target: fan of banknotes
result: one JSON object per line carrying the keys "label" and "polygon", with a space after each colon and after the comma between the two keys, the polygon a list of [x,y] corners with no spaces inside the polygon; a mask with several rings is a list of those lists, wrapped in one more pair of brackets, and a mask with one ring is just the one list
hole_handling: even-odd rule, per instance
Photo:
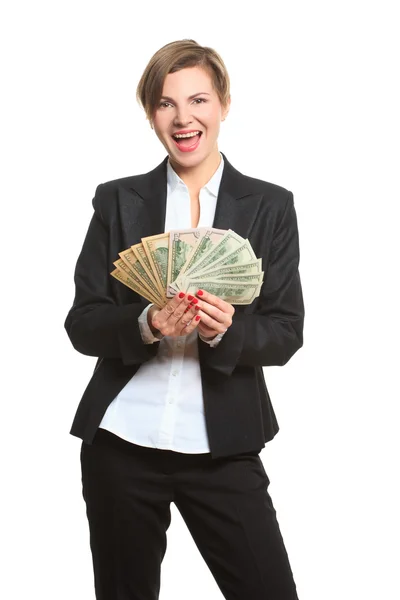
{"label": "fan of banknotes", "polygon": [[119,253],[120,258],[113,263],[116,268],[110,274],[131,289],[161,308],[179,291],[195,295],[198,289],[203,289],[233,304],[250,304],[259,295],[264,273],[262,269],[261,259],[256,257],[248,240],[243,238],[233,231],[210,228],[195,228],[197,229],[174,230],[157,235],[142,238],[141,242]]}

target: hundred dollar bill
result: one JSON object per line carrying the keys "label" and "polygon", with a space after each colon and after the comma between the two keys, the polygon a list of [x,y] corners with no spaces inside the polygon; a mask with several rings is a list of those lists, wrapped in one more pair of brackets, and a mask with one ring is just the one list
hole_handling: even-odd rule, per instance
{"label": "hundred dollar bill", "polygon": [[200,239],[204,236],[207,231],[207,228],[193,228],[191,229],[170,231],[167,279],[167,296],[172,297],[177,290],[173,293],[171,293],[174,288],[171,283],[176,280],[181,272],[183,267],[187,261],[190,254],[195,246],[199,243]]}
{"label": "hundred dollar bill", "polygon": [[[231,266],[243,264],[244,265],[248,263],[256,261],[257,259],[252,249],[249,241],[245,240],[243,244],[224,256],[220,259],[211,265],[206,269],[202,270],[202,273],[198,272],[197,275],[203,275],[207,273],[212,270],[216,270],[221,267],[226,266]],[[192,273],[188,273],[188,275],[192,275]]]}
{"label": "hundred dollar bill", "polygon": [[151,302],[155,304],[160,308],[164,307],[163,306],[154,301],[152,297],[146,293],[143,293],[143,291],[132,278],[123,271],[117,268],[110,273],[115,279],[116,279],[131,289]]}
{"label": "hundred dollar bill", "polygon": [[153,275],[156,279],[159,290],[162,296],[165,296],[167,287],[167,272],[168,264],[169,242],[169,233],[165,233],[146,237],[141,240],[152,270]]}
{"label": "hundred dollar bill", "polygon": [[195,294],[199,288],[203,289],[216,296],[232,304],[241,304],[239,305],[251,304],[255,298],[259,296],[261,284],[255,283],[249,283],[237,282],[231,283],[226,281],[200,280],[193,279],[185,291],[190,294],[196,295]]}
{"label": "hundred dollar bill", "polygon": [[[155,283],[153,281],[148,275],[137,257],[133,252],[132,247],[119,253],[119,255],[124,262],[129,268],[132,275],[137,277],[145,289],[146,289],[154,296],[162,301],[162,298]],[[114,263],[117,267],[116,263]]]}
{"label": "hundred dollar bill", "polygon": [[252,261],[252,262],[234,265],[229,265],[214,269],[214,266],[208,271],[203,274],[201,272],[197,274],[197,278],[201,278],[206,277],[214,279],[217,279],[226,275],[249,275],[261,272],[262,266],[262,259],[260,258],[256,261]]}
{"label": "hundred dollar bill", "polygon": [[157,281],[152,272],[152,269],[149,261],[143,247],[143,245],[140,241],[140,243],[130,246],[134,254],[138,259],[140,263],[155,287],[158,289]]}
{"label": "hundred dollar bill", "polygon": [[180,289],[179,283],[182,276],[187,273],[193,266],[199,262],[216,246],[217,246],[227,233],[227,231],[214,228],[207,228],[206,232],[202,236],[198,244],[194,247],[181,271],[177,280],[172,281],[172,285]]}
{"label": "hundred dollar bill", "polygon": [[[226,256],[230,254],[245,242],[243,238],[231,230],[228,230],[223,237],[220,242],[191,267],[184,272],[186,276],[192,276],[208,269],[212,267]],[[257,260],[255,256],[253,260]]]}
{"label": "hundred dollar bill", "polygon": [[131,267],[126,264],[121,258],[113,263],[115,267],[125,275],[126,275],[135,283],[137,287],[140,291],[140,295],[144,297],[152,298],[153,302],[157,301],[161,301],[161,295],[152,293],[145,285],[144,287],[142,280],[132,271]]}
{"label": "hundred dollar bill", "polygon": [[[223,282],[227,284],[244,283],[262,284],[264,272],[259,273],[244,275],[226,275],[218,278],[218,279],[209,276],[208,280],[217,280]],[[201,278],[191,278],[189,276],[183,279],[183,285],[186,289],[190,286],[192,281],[196,281],[197,282],[201,281]],[[207,278],[203,279],[206,283]]]}

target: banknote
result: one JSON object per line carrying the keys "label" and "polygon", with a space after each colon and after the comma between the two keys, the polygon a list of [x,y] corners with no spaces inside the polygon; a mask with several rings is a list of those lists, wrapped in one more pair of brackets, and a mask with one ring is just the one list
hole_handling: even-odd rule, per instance
{"label": "banknote", "polygon": [[254,261],[247,263],[231,265],[227,265],[220,267],[216,269],[213,268],[205,273],[201,273],[197,274],[197,278],[207,278],[218,279],[219,277],[223,277],[231,275],[236,275],[251,274],[260,273],[262,269],[262,262],[261,258]]}
{"label": "banknote", "polygon": [[217,246],[226,235],[228,231],[214,228],[210,228],[202,235],[198,244],[194,247],[181,271],[179,277],[172,283],[176,283],[177,288],[179,289],[179,279],[186,273],[187,273],[206,256],[211,250]]}
{"label": "banknote", "polygon": [[128,266],[121,258],[113,263],[115,267],[125,275],[129,277],[135,284],[139,290],[141,295],[150,299],[157,302],[161,300],[160,296],[152,293],[144,284],[142,280],[133,272],[130,266]]}
{"label": "banknote", "polygon": [[231,230],[228,230],[219,242],[219,243],[209,250],[201,259],[197,261],[191,266],[184,271],[186,275],[192,275],[206,270],[214,265],[218,264],[218,262],[242,245],[245,241],[243,238]]}
{"label": "banknote", "polygon": [[251,304],[255,298],[259,296],[261,285],[262,284],[256,283],[232,282],[215,280],[200,280],[192,279],[186,291],[189,294],[195,294],[199,288],[204,289],[210,293],[232,304]]}
{"label": "banknote", "polygon": [[[223,281],[229,284],[241,283],[245,283],[262,284],[264,272],[254,274],[232,275],[219,276],[218,281]],[[198,282],[202,280],[202,278],[198,278],[188,276],[183,278],[183,285],[182,290],[186,292],[189,287],[191,286],[191,282],[194,281]],[[214,279],[212,276],[208,278],[204,278],[204,282]]]}
{"label": "banknote", "polygon": [[123,270],[116,268],[110,274],[116,279],[140,295],[148,300],[153,303],[160,308],[162,308],[162,306],[158,304],[156,300],[150,295],[146,292],[126,273]]}
{"label": "banknote", "polygon": [[242,237],[231,229],[225,230],[208,227],[175,230],[142,238],[141,242],[119,252],[119,259],[114,262],[115,270],[110,273],[113,277],[157,306],[161,309],[179,290],[193,295],[201,288],[233,304],[249,304],[259,295],[263,281],[262,259],[256,257],[249,240]]}
{"label": "banknote", "polygon": [[[227,253],[213,263],[196,272],[204,274],[211,270],[215,270],[221,267],[226,266],[230,266],[244,264],[256,261],[257,259],[254,253],[248,240],[245,240],[244,243],[233,250],[231,252]],[[187,273],[187,275],[191,275],[193,271],[191,273]]]}
{"label": "banknote", "polygon": [[174,230],[170,231],[169,246],[167,279],[167,296],[171,296],[178,291],[172,284],[173,281],[178,278],[192,251],[197,245],[202,237],[206,234],[208,228],[193,228],[195,229],[179,230]]}
{"label": "banknote", "polygon": [[[143,267],[141,263],[131,248],[130,248],[119,253],[119,255],[124,263],[129,268],[131,276],[138,278],[144,288],[148,290],[154,297],[159,298],[161,302],[163,298],[158,290],[156,283],[149,276]],[[118,265],[115,262],[114,264],[118,269]]]}
{"label": "banknote", "polygon": [[143,247],[152,269],[152,272],[156,279],[159,290],[161,295],[165,295],[167,287],[168,251],[169,253],[169,233],[165,233],[157,235],[142,238]]}

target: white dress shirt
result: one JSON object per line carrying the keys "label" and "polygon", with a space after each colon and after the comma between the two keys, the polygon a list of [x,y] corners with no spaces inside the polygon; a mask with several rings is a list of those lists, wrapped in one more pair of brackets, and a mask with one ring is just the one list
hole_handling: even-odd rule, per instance
{"label": "white dress shirt", "polygon": [[[165,336],[161,339],[157,355],[141,365],[136,373],[109,405],[99,426],[130,442],[143,446],[171,450],[184,453],[204,453],[210,451],[206,427],[198,351],[198,332],[196,328],[192,333],[186,336],[175,337]],[[167,166],[167,196],[165,226],[165,231],[176,229],[186,229],[191,227],[190,195],[187,186],[172,168],[168,159]],[[200,212],[198,227],[212,227],[224,164],[222,154],[219,167],[207,184],[201,189],[199,194]],[[144,343],[153,343],[160,340],[153,336],[147,322],[148,305],[139,318],[139,325]],[[212,347],[218,344],[223,334],[208,342]]]}

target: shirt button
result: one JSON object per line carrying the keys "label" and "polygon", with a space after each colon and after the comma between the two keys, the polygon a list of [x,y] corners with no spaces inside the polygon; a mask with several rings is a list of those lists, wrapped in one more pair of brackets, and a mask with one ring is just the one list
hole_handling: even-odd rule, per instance
{"label": "shirt button", "polygon": [[174,377],[178,375],[178,371],[176,370],[175,369],[172,373],[172,374]]}
{"label": "shirt button", "polygon": [[172,404],[174,400],[174,398],[170,397],[168,401],[171,405]]}

